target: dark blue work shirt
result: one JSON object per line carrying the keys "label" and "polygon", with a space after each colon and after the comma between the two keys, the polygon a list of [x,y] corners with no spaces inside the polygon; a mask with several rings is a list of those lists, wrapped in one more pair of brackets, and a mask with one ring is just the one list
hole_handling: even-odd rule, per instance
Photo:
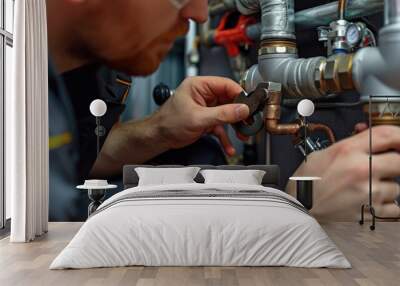
{"label": "dark blue work shirt", "polygon": [[50,221],[84,221],[87,217],[87,208],[89,201],[86,191],[75,189],[77,185],[82,184],[85,179],[89,178],[89,174],[97,156],[96,151],[95,118],[90,114],[89,107],[91,101],[97,98],[101,98],[106,102],[108,109],[106,114],[102,118],[102,125],[106,127],[107,134],[100,140],[102,145],[108,133],[117,121],[124,108],[124,102],[129,92],[130,82],[130,77],[98,65],[89,65],[58,75],[50,63],[49,70],[49,177],[49,217]]}
{"label": "dark blue work shirt", "polygon": [[49,98],[48,102],[49,106],[49,217],[50,221],[65,221],[74,220],[78,211],[81,197],[85,202],[86,200],[83,192],[78,192],[75,188],[78,182],[77,165],[79,157],[76,126],[74,112],[62,81],[57,75],[52,65],[49,65]]}

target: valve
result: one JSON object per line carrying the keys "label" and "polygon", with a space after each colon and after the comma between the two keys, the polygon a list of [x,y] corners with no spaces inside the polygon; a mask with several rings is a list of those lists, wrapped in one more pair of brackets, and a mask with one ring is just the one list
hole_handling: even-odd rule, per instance
{"label": "valve", "polygon": [[227,52],[234,76],[236,80],[239,80],[246,69],[247,65],[246,57],[242,53],[240,47],[247,47],[253,45],[254,41],[248,36],[248,28],[258,22],[254,16],[239,15],[237,12],[227,12],[221,19],[216,29],[211,32],[211,42],[216,45],[223,46]]}
{"label": "valve", "polygon": [[218,45],[224,46],[226,49],[229,57],[235,57],[240,54],[239,45],[249,45],[253,44],[253,40],[248,37],[246,32],[246,28],[250,25],[256,23],[256,17],[250,16],[240,15],[237,20],[233,27],[230,25],[230,21],[234,14],[229,12],[224,15],[215,31],[213,41]]}

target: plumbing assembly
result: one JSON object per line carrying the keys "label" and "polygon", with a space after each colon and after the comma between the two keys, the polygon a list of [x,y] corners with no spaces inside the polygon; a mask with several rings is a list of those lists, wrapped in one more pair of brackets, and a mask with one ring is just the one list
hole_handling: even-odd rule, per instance
{"label": "plumbing assembly", "polygon": [[[400,118],[397,111],[400,107],[400,82],[397,78],[400,71],[400,58],[398,54],[400,46],[400,0],[356,0],[350,1],[342,0],[296,12],[294,8],[295,0],[246,0],[226,1],[221,0],[210,3],[210,16],[224,11],[227,18],[236,8],[242,15],[236,25],[220,26],[215,30],[211,30],[207,24],[200,31],[200,41],[207,45],[215,44],[247,47],[259,41],[258,63],[245,70],[244,63],[234,65],[234,70],[240,74],[240,82],[247,94],[260,93],[260,84],[265,83],[271,88],[273,82],[279,84],[281,91],[272,91],[267,88],[265,93],[282,94],[282,99],[309,99],[316,100],[333,96],[346,91],[357,91],[360,95],[360,101],[366,114],[369,114],[368,95],[380,95],[386,97],[374,98],[372,105],[372,125],[387,124],[400,125]],[[260,108],[251,113],[251,118],[240,126],[241,132],[247,135],[255,134],[260,128],[260,121],[263,117],[265,131],[271,134],[293,135],[302,147],[301,126],[297,121],[289,124],[279,124],[280,109],[282,101],[272,104],[266,104],[264,109]],[[295,25],[300,28],[315,28],[319,41],[324,43],[326,50],[326,57],[320,56],[299,59],[296,41]],[[365,22],[352,20],[384,10],[384,25],[379,32],[379,47],[377,47],[374,34]],[[306,131],[324,130],[331,143],[335,140],[332,130],[327,126],[320,124],[314,124]],[[310,139],[308,143],[310,152],[325,147]],[[236,30],[237,37],[224,39],[224,35]],[[236,55],[240,54],[237,47]],[[242,102],[245,95],[241,95]]]}
{"label": "plumbing assembly", "polygon": [[[215,2],[225,2],[225,6],[209,10],[215,13],[225,11],[230,14],[235,9],[247,17],[258,17],[261,23],[254,22],[254,18],[250,21],[239,24],[240,32],[246,46],[259,41],[258,58],[257,63],[246,70],[240,69],[240,83],[245,91],[234,102],[247,104],[251,112],[248,120],[235,124],[235,129],[245,135],[253,135],[264,128],[269,134],[296,136],[294,142],[297,147],[305,146],[301,151],[305,156],[309,153],[326,147],[308,138],[304,134],[323,129],[332,144],[335,140],[332,130],[326,125],[311,123],[306,126],[297,120],[291,123],[280,123],[280,114],[284,99],[306,99],[317,100],[334,96],[346,91],[354,91],[358,93],[363,110],[369,119],[369,126],[388,124],[400,126],[400,4],[400,0],[341,0],[295,13],[294,0],[247,0],[225,1],[221,0]],[[296,42],[295,24],[298,29],[302,27],[315,28],[320,42],[324,43],[327,55],[307,58],[299,58]],[[384,25],[379,31],[379,47],[372,31],[362,17],[384,9]],[[373,220],[370,229],[375,230],[375,218],[386,219],[398,219],[376,216],[372,201],[372,166],[371,141],[372,134],[370,128],[370,184],[369,203],[362,206],[360,224],[364,223],[364,210],[369,210]],[[207,25],[202,31],[202,42],[209,45],[221,30],[210,30]],[[237,37],[235,45],[241,44]]]}

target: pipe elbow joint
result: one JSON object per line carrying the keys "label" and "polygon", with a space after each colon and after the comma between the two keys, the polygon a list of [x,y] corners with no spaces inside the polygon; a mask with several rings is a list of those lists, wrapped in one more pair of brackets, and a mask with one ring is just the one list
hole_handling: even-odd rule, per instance
{"label": "pipe elbow joint", "polygon": [[301,127],[300,124],[295,123],[283,124],[279,124],[277,120],[272,120],[266,119],[265,122],[265,128],[268,133],[275,135],[294,135],[298,133]]}

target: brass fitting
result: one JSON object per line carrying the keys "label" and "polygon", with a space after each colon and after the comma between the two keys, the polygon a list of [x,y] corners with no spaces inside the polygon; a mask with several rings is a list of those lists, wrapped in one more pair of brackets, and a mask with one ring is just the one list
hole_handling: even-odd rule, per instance
{"label": "brass fitting", "polygon": [[355,87],[352,76],[353,54],[343,54],[339,55],[336,55],[325,60],[327,61],[322,61],[318,68],[316,69],[315,74],[314,80],[317,87],[318,87],[322,94],[331,93],[336,93],[341,92],[347,90],[354,90]]}
{"label": "brass fitting", "polygon": [[265,40],[260,43],[260,47],[258,51],[259,56],[263,55],[272,54],[297,54],[297,47],[295,42],[293,41],[281,40]]}
{"label": "brass fitting", "polygon": [[[381,125],[391,125],[400,126],[400,113],[398,114],[389,112],[385,112],[382,114],[383,113],[379,110],[381,105],[386,103],[372,103],[372,115],[371,113],[372,126]],[[369,113],[369,104],[364,104],[363,109],[364,112],[368,117]],[[398,107],[400,107],[400,103],[397,103]]]}

